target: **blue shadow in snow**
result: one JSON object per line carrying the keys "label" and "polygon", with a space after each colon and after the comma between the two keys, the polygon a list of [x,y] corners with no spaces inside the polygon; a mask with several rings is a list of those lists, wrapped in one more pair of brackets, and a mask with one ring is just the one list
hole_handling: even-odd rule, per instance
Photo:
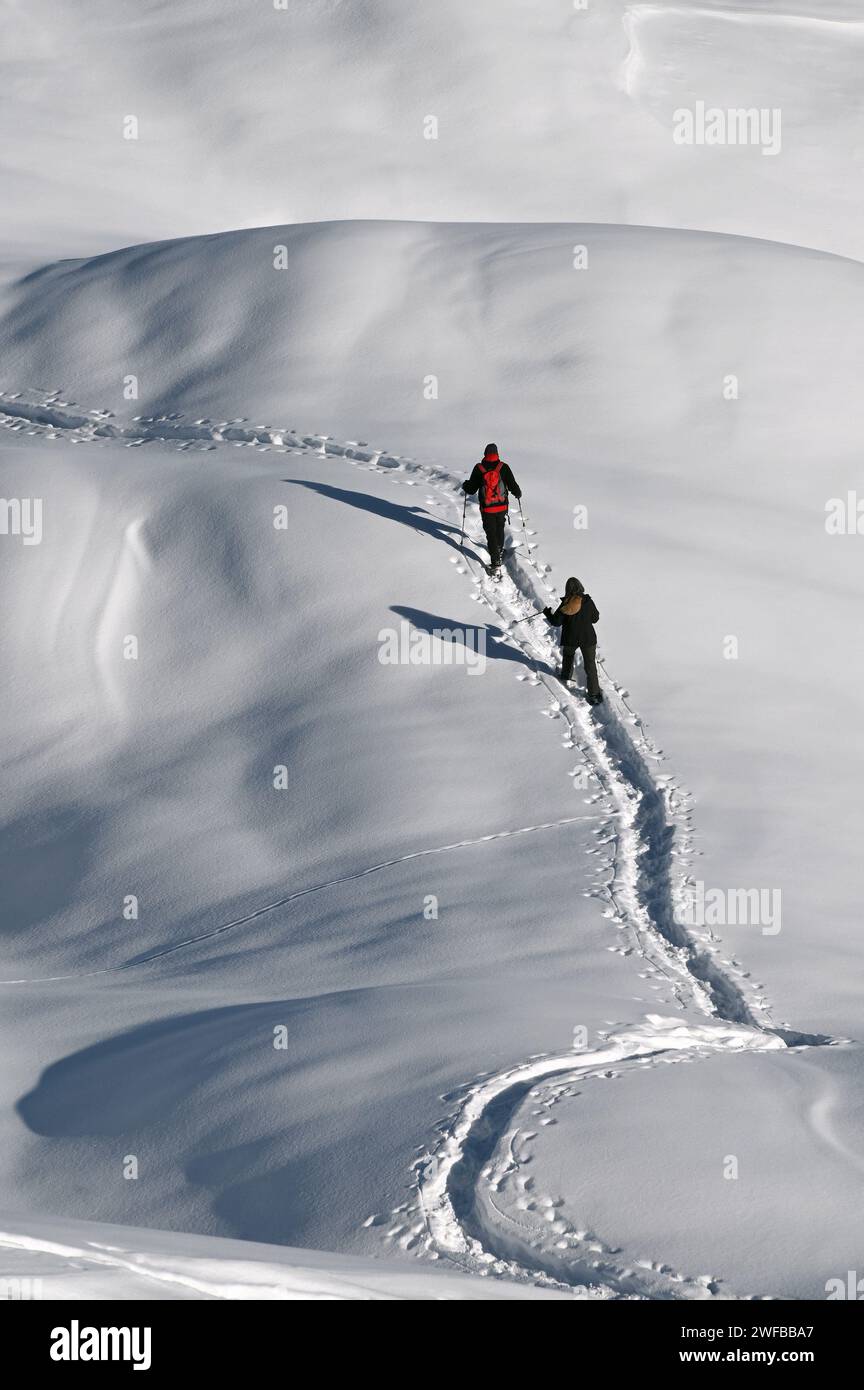
{"label": "blue shadow in snow", "polygon": [[283,481],[312,490],[320,495],[398,523],[440,541],[461,553],[462,549],[459,543],[460,528],[435,518],[421,507],[409,505],[401,505],[360,492],[352,491],[321,482],[299,479],[284,479]]}
{"label": "blue shadow in snow", "polygon": [[[518,649],[508,643],[502,629],[491,625],[477,629],[486,633],[486,656],[491,659],[504,660],[524,665],[532,669],[549,669],[534,661]],[[407,605],[391,605],[391,611],[408,621],[415,629],[431,634],[437,630],[454,631],[464,631],[467,626],[474,626],[447,619]]]}

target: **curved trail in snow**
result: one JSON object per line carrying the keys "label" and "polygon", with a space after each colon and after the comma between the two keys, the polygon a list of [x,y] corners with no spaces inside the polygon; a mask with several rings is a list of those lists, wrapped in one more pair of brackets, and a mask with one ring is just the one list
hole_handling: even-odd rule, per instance
{"label": "curved trail in snow", "polygon": [[[690,845],[688,799],[668,778],[658,778],[651,769],[662,757],[627,702],[627,694],[605,672],[605,704],[593,708],[552,675],[558,654],[551,637],[525,622],[524,605],[542,607],[552,590],[543,567],[535,563],[527,533],[507,554],[508,581],[495,584],[474,558],[463,561],[484,603],[534,664],[535,678],[551,698],[548,713],[566,723],[565,747],[577,747],[591,767],[608,805],[613,852],[604,915],[629,937],[652,974],[670,987],[678,1008],[701,1011],[707,1021],[694,1023],[650,1013],[641,1025],[619,1028],[586,1050],[539,1057],[480,1080],[463,1094],[438,1143],[415,1164],[419,1210],[434,1252],[475,1270],[578,1288],[584,1296],[686,1299],[714,1297],[721,1289],[709,1276],[690,1278],[658,1262],[616,1263],[606,1245],[557,1216],[551,1198],[540,1218],[558,1237],[559,1254],[542,1248],[538,1227],[516,1222],[495,1204],[494,1195],[503,1181],[520,1181],[518,1158],[496,1163],[495,1152],[514,1142],[513,1117],[525,1099],[552,1080],[602,1075],[611,1064],[622,1070],[661,1056],[668,1062],[723,1052],[760,1051],[831,1044],[831,1039],[775,1027],[762,987],[748,986],[744,968],[722,955],[722,943],[710,930],[700,934],[679,924],[676,909],[689,884],[686,857]],[[443,480],[439,470],[420,469],[410,462],[459,516],[452,479]],[[536,1199],[523,1195],[517,1205],[528,1211],[537,1207]]]}
{"label": "curved trail in snow", "polygon": [[[692,1279],[645,1260],[630,1268],[596,1238],[551,1215],[560,1254],[538,1249],[535,1227],[521,1226],[496,1206],[493,1194],[503,1181],[520,1181],[511,1120],[523,1100],[538,1087],[645,1063],[656,1056],[673,1061],[725,1052],[758,1051],[831,1044],[831,1040],[774,1026],[767,999],[712,932],[680,925],[676,909],[688,887],[689,800],[672,778],[653,771],[663,756],[603,666],[605,704],[594,709],[554,677],[555,650],[551,638],[526,621],[528,607],[542,606],[554,592],[527,532],[506,558],[508,578],[496,585],[468,552],[452,562],[475,583],[476,596],[533,665],[532,687],[542,687],[549,699],[547,714],[564,725],[564,748],[579,750],[599,790],[588,802],[603,804],[607,879],[596,895],[604,902],[603,914],[620,935],[622,955],[636,954],[652,980],[671,993],[679,1018],[649,1014],[641,1024],[616,1029],[585,1050],[536,1057],[480,1079],[460,1092],[456,1112],[444,1122],[439,1141],[415,1162],[417,1201],[398,1210],[417,1217],[430,1252],[471,1270],[525,1280],[550,1282],[606,1297],[705,1298],[720,1292],[708,1276]],[[188,422],[177,414],[115,422],[109,411],[78,411],[56,391],[30,401],[22,393],[0,394],[0,425],[73,442],[116,438],[135,448],[155,440],[179,443],[180,449],[212,449],[231,444],[286,453],[316,451],[414,485],[420,477],[431,492],[426,503],[462,515],[458,481],[444,470],[356,442],[338,443],[327,436],[251,424],[244,420]],[[95,974],[133,968],[232,929],[302,897],[425,854],[441,853],[509,834],[521,834],[591,818],[586,815],[420,851],[299,891],[190,939]],[[510,1161],[496,1159],[509,1137]],[[485,1208],[491,1205],[500,1219],[492,1223]],[[686,1009],[698,1019],[680,1017]]]}
{"label": "curved trail in snow", "polygon": [[[686,1276],[658,1262],[615,1259],[621,1252],[565,1219],[554,1199],[532,1191],[533,1178],[523,1176],[516,1144],[535,1135],[514,1127],[512,1118],[528,1097],[543,1101],[542,1087],[559,1080],[571,1083],[593,1077],[612,1076],[655,1059],[680,1060],[723,1052],[783,1050],[786,1044],[775,1034],[742,1025],[716,1023],[694,1024],[649,1013],[641,1025],[613,1031],[589,1049],[536,1058],[492,1076],[469,1089],[456,1118],[418,1172],[418,1189],[423,1214],[436,1249],[462,1266],[491,1270],[500,1275],[580,1288],[584,1296],[689,1299],[709,1298],[721,1290],[710,1276]],[[517,1188],[516,1210],[525,1214],[521,1222],[495,1205],[495,1195],[506,1181]],[[497,1221],[490,1222],[488,1208],[495,1210]]]}

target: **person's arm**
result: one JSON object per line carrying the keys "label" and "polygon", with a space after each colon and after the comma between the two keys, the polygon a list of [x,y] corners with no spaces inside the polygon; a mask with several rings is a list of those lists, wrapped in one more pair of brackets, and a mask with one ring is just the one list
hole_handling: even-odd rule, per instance
{"label": "person's arm", "polygon": [[469,479],[462,483],[462,490],[468,495],[473,495],[477,493],[480,487],[482,479],[482,475],[478,465],[475,464]]}
{"label": "person's arm", "polygon": [[501,470],[503,479],[508,489],[517,499],[521,499],[522,494],[521,489],[516,481],[511,469],[509,465],[505,463]]}
{"label": "person's arm", "polygon": [[586,596],[590,605],[586,615],[590,623],[595,623],[599,621],[599,611],[591,596]]}
{"label": "person's arm", "polygon": [[553,610],[548,606],[543,610],[544,614],[551,625],[560,626],[563,624],[564,617],[560,604],[558,608],[553,614]]}

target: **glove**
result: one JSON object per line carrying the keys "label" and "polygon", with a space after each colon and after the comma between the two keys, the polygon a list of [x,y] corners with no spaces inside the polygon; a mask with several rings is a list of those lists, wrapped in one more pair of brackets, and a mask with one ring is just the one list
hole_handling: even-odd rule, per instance
{"label": "glove", "polygon": [[468,490],[470,480],[465,480],[461,486],[462,491],[467,493],[467,488]]}
{"label": "glove", "polygon": [[544,616],[551,620],[553,615],[551,607],[546,606],[543,610]]}

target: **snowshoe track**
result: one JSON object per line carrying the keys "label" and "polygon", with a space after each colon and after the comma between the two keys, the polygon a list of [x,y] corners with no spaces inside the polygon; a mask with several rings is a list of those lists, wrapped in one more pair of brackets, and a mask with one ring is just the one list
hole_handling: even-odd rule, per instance
{"label": "snowshoe track", "polygon": [[[467,553],[452,562],[474,582],[476,599],[500,621],[506,635],[531,661],[530,685],[549,696],[545,714],[564,725],[563,747],[580,752],[598,789],[588,804],[604,803],[598,849],[609,852],[591,894],[604,902],[604,915],[627,944],[609,948],[644,963],[649,980],[679,1012],[677,1019],[649,1013],[642,1024],[614,1029],[593,1048],[533,1058],[461,1089],[456,1111],[443,1120],[439,1141],[415,1162],[416,1197],[399,1208],[389,1235],[405,1249],[449,1259],[473,1272],[559,1285],[584,1296],[607,1298],[705,1298],[725,1294],[712,1276],[685,1277],[654,1260],[620,1261],[597,1237],[555,1216],[556,1251],[542,1247],[531,1227],[490,1225],[477,1198],[505,1178],[524,1181],[515,1155],[502,1173],[493,1160],[520,1103],[539,1086],[566,1086],[577,1078],[609,1074],[604,1068],[642,1066],[661,1056],[669,1061],[710,1055],[719,1050],[736,1052],[832,1044],[833,1040],[774,1025],[765,993],[751,985],[738,961],[724,957],[721,941],[710,931],[699,933],[678,924],[675,909],[688,884],[688,856],[691,849],[689,796],[670,776],[653,771],[664,758],[628,702],[628,693],[610,679],[600,658],[605,704],[592,708],[554,677],[555,648],[550,637],[527,620],[526,608],[544,605],[555,594],[526,520],[522,539],[505,554],[506,578],[490,580],[480,559]],[[113,439],[137,448],[153,441],[176,442],[179,450],[211,450],[229,445],[288,453],[331,455],[413,486],[422,478],[431,494],[425,500],[462,520],[459,481],[444,470],[355,441],[340,443],[325,435],[251,424],[246,419],[189,421],[175,413],[117,421],[108,410],[82,410],[53,391],[0,392],[0,427],[75,443]],[[127,969],[223,932],[329,886],[329,882],[290,895],[205,934],[111,969]],[[394,859],[333,881],[342,882],[388,867]],[[702,1023],[682,1019],[684,1009],[703,1015]],[[461,843],[415,853],[439,853],[461,847]],[[517,834],[550,827],[538,826],[500,833]],[[480,539],[465,537],[482,551]]]}

